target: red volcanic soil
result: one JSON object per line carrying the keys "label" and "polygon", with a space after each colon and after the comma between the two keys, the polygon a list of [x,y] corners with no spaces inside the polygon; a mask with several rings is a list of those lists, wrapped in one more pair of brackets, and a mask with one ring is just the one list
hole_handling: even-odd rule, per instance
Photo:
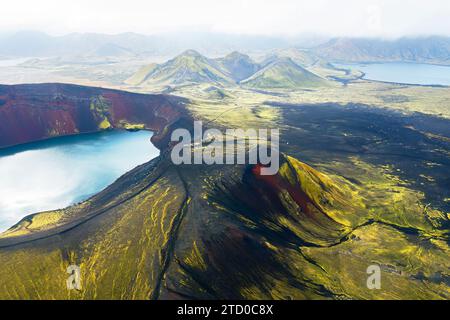
{"label": "red volcanic soil", "polygon": [[304,212],[310,216],[312,216],[311,209],[315,209],[320,212],[323,213],[323,212],[311,198],[298,186],[294,186],[282,178],[278,174],[270,176],[266,175],[261,175],[261,170],[263,166],[260,163],[252,168],[252,172],[254,176],[257,180],[261,181],[268,185],[271,189],[280,192],[286,190],[292,198],[302,210]]}
{"label": "red volcanic soil", "polygon": [[[155,131],[153,141],[159,148],[167,140],[162,133],[168,131],[163,129],[172,125],[188,115],[184,107],[184,99],[162,95],[155,95],[139,94],[107,89],[65,84],[31,84],[27,85],[0,85],[0,148],[45,139],[51,137],[100,131],[100,124],[105,116],[114,128],[120,128],[124,122],[132,124],[144,124],[146,129]],[[92,100],[101,97],[106,101],[107,107],[103,118],[98,116],[90,107]]]}

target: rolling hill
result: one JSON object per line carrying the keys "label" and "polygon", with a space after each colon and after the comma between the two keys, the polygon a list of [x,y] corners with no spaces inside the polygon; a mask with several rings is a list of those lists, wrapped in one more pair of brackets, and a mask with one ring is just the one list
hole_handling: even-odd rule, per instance
{"label": "rolling hill", "polygon": [[[131,77],[124,82],[129,85],[145,87],[170,86],[182,86],[188,84],[207,84],[224,86],[235,85],[242,85],[254,88],[296,88],[301,87],[306,88],[326,85],[327,81],[297,64],[290,58],[285,56],[271,55],[260,64],[256,63],[247,55],[235,51],[223,58],[213,59],[206,58],[194,50],[189,50],[163,64],[150,64],[143,67]],[[321,59],[315,60],[311,57],[308,61],[310,66]]]}
{"label": "rolling hill", "polygon": [[142,67],[129,78],[124,82],[131,85],[139,85],[143,84],[145,80],[149,77],[156,68],[158,68],[158,64],[154,63],[152,63]]}
{"label": "rolling hill", "polygon": [[260,66],[256,63],[247,55],[235,51],[222,58],[217,60],[235,81],[238,82],[245,79],[249,77],[259,70]]}
{"label": "rolling hill", "polygon": [[298,65],[289,58],[275,58],[267,62],[265,67],[260,70],[250,77],[240,82],[240,84],[247,87],[264,89],[267,88],[306,88],[317,87],[326,85],[326,80],[318,76]]}
{"label": "rolling hill", "polygon": [[231,84],[235,82],[227,73],[217,61],[205,57],[193,50],[188,50],[163,64],[145,66],[129,79],[125,82],[129,84],[145,86],[149,85],[154,86],[177,86],[189,84],[209,83],[212,84]]}

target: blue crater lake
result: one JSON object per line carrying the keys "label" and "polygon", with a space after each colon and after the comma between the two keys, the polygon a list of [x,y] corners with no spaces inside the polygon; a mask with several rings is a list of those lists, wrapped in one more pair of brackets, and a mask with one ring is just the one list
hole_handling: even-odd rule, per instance
{"label": "blue crater lake", "polygon": [[129,132],[125,131],[109,131],[105,132],[56,138],[0,150],[0,232],[8,229],[24,217],[32,213],[63,208],[86,199],[102,190],[128,171],[158,156],[160,151],[150,143],[152,132],[146,131]]}
{"label": "blue crater lake", "polygon": [[407,84],[430,85],[441,85],[450,86],[450,66],[443,66],[426,64],[412,63],[372,63],[370,64],[335,64],[336,67],[347,69],[355,69],[365,73],[364,79],[371,80]]}

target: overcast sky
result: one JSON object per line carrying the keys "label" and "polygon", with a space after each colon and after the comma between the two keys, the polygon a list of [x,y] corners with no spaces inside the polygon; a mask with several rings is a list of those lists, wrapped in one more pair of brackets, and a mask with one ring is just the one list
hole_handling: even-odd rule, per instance
{"label": "overcast sky", "polygon": [[134,32],[146,34],[183,30],[197,30],[217,32],[290,36],[306,33],[337,36],[372,36],[395,37],[407,35],[427,35],[431,34],[450,35],[450,1],[446,0],[224,0],[61,0],[11,0],[0,3],[0,30],[8,32],[22,30],[35,30],[44,31],[54,35],[59,35],[74,32],[87,32],[110,33]]}

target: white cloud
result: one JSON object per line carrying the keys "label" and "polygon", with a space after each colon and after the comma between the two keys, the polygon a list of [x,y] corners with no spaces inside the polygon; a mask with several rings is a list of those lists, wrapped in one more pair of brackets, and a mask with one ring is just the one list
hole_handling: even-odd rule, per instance
{"label": "white cloud", "polygon": [[150,0],[45,0],[35,1],[15,0],[2,3],[1,8],[2,18],[0,22],[1,30],[37,29],[54,34],[62,34],[70,32],[97,32],[106,33],[135,32],[149,34],[164,31],[173,31],[196,27],[228,33],[266,34],[275,34],[292,35],[302,33],[314,33],[338,35],[398,36],[412,34],[450,34],[450,3],[446,0],[327,0],[220,0]]}

